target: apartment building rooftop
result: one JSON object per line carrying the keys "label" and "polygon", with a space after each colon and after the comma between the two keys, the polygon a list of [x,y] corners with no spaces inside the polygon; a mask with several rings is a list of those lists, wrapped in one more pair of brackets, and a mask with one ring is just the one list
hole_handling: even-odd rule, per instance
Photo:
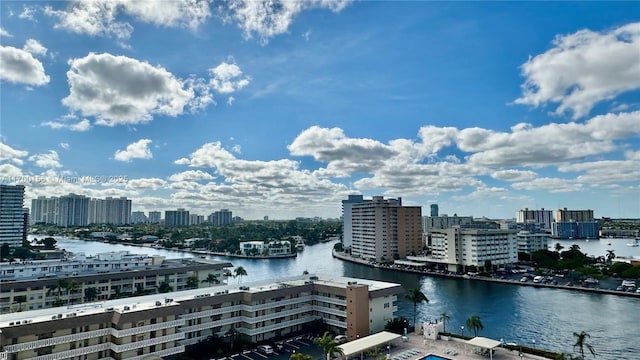
{"label": "apartment building rooftop", "polygon": [[253,293],[266,292],[287,287],[301,286],[312,283],[318,285],[324,284],[328,286],[346,288],[350,286],[367,285],[372,296],[384,296],[404,292],[399,284],[372,280],[335,276],[316,275],[311,274],[284,278],[275,281],[271,280],[210,287],[159,294],[148,295],[59,307],[3,314],[0,320],[0,329],[9,328],[15,326],[90,315],[108,312],[119,313],[119,314],[143,311],[151,309],[178,306],[183,302],[200,298],[235,293],[249,292]]}

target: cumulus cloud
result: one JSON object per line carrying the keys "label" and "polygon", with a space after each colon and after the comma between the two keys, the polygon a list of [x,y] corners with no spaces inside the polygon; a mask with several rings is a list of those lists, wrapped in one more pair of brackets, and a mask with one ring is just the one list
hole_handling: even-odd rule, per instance
{"label": "cumulus cloud", "polygon": [[523,170],[510,169],[506,170],[501,170],[495,171],[491,173],[491,177],[499,180],[512,181],[523,181],[533,179],[537,177],[537,175],[535,172],[528,170]]}
{"label": "cumulus cloud", "polygon": [[139,190],[156,190],[164,186],[167,183],[163,179],[155,178],[141,178],[137,179],[132,179],[127,182],[124,189]]}
{"label": "cumulus cloud", "polygon": [[17,164],[21,166],[23,162],[22,158],[28,155],[28,151],[18,150],[13,148],[1,142],[0,143],[0,161],[9,161]]}
{"label": "cumulus cloud", "polygon": [[47,153],[36,154],[29,157],[29,160],[34,162],[36,166],[44,168],[57,168],[62,167],[61,163],[60,163],[58,154],[55,150],[51,150]]}
{"label": "cumulus cloud", "polygon": [[0,37],[13,37],[13,35],[8,32],[8,31],[1,27],[0,28]]}
{"label": "cumulus cloud", "polygon": [[49,127],[53,129],[67,129],[73,131],[82,132],[90,130],[92,126],[91,125],[89,119],[83,119],[78,122],[72,123],[67,123],[56,121],[48,121],[41,123],[41,126],[45,126]]}
{"label": "cumulus cloud", "polygon": [[70,60],[70,69],[67,73],[70,90],[70,95],[62,100],[63,104],[67,106],[74,111],[78,111],[84,116],[92,116],[96,118],[96,124],[112,126],[120,124],[133,124],[151,121],[154,114],[172,116],[181,115],[194,96],[193,90],[183,88],[183,83],[162,67],[155,67],[147,63],[123,56],[114,56],[110,54],[97,54],[91,53],[83,58]]}
{"label": "cumulus cloud", "polygon": [[554,47],[544,53],[529,59],[522,67],[522,74],[525,78],[525,82],[522,86],[523,96],[515,100],[515,103],[539,106],[548,103],[559,103],[555,114],[561,114],[572,110],[574,119],[588,115],[595,104],[604,100],[609,100],[624,92],[640,88],[640,23],[631,23],[608,31],[600,32],[582,30],[572,34],[557,36],[553,43]]}
{"label": "cumulus cloud", "polygon": [[553,193],[558,192],[574,192],[581,191],[585,188],[583,185],[572,180],[560,178],[553,178],[546,177],[542,178],[539,178],[524,182],[517,182],[512,184],[512,188],[519,190],[527,190],[531,191],[540,190],[548,191]]}
{"label": "cumulus cloud", "polygon": [[169,178],[170,181],[178,182],[185,181],[192,181],[211,180],[215,178],[214,176],[201,170],[190,170],[179,173],[171,175]]}
{"label": "cumulus cloud", "polygon": [[39,56],[45,56],[48,50],[48,49],[41,44],[41,43],[34,39],[28,39],[25,43],[23,50],[24,50],[34,55]]}
{"label": "cumulus cloud", "polygon": [[[11,164],[3,163],[5,164],[0,164],[0,175],[2,175],[3,176],[5,180],[12,177],[18,177],[23,174],[22,173],[21,169]],[[1,182],[0,180],[0,184],[5,184]]]}
{"label": "cumulus cloud", "polygon": [[58,22],[53,27],[67,30],[75,33],[93,36],[112,37],[120,39],[128,39],[133,31],[133,26],[121,18],[133,17],[140,21],[163,27],[196,29],[199,25],[205,22],[211,15],[208,0],[186,0],[164,1],[145,1],[111,0],[77,1],[64,10],[55,10],[50,7],[45,7],[45,14],[57,18]]}
{"label": "cumulus cloud", "polygon": [[45,72],[43,64],[38,60],[28,51],[9,46],[0,46],[0,66],[3,70],[0,73],[0,79],[14,83],[18,83],[36,86],[41,86],[49,83],[50,77]]}
{"label": "cumulus cloud", "polygon": [[253,35],[257,35],[265,43],[272,37],[287,32],[295,17],[302,11],[312,9],[328,9],[334,12],[340,12],[349,4],[350,0],[318,0],[296,1],[277,0],[273,1],[235,0],[228,1],[228,8],[224,10],[226,16],[228,20],[237,22],[239,28],[243,31],[245,38],[252,38]]}
{"label": "cumulus cloud", "polygon": [[117,150],[114,155],[115,160],[127,162],[131,161],[133,159],[152,159],[152,154],[149,145],[152,141],[148,139],[141,139],[137,141],[128,145],[126,150]]}
{"label": "cumulus cloud", "polygon": [[35,15],[37,11],[37,8],[33,6],[24,6],[22,11],[18,16],[18,18],[25,20],[29,20],[35,22],[37,22],[36,18],[35,20]]}
{"label": "cumulus cloud", "polygon": [[250,83],[251,78],[247,76],[244,76],[240,68],[237,64],[224,62],[209,70],[211,75],[210,84],[213,89],[218,92],[224,94],[230,94],[243,88]]}

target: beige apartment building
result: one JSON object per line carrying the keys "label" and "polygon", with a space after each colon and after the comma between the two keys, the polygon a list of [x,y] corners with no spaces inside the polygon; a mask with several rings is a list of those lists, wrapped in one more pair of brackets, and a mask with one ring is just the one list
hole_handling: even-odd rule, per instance
{"label": "beige apartment building", "polygon": [[223,335],[233,328],[244,341],[258,342],[300,332],[304,324],[320,318],[337,333],[346,334],[349,340],[381,331],[389,320],[393,319],[397,310],[397,295],[405,291],[398,284],[369,280],[328,276],[305,275],[273,281],[258,282],[241,285],[227,285],[72,306],[29,311],[4,315],[0,320],[0,359],[26,359],[47,360],[68,358],[89,359],[140,359],[154,357],[171,357],[184,351],[185,347],[203,340],[212,335]]}

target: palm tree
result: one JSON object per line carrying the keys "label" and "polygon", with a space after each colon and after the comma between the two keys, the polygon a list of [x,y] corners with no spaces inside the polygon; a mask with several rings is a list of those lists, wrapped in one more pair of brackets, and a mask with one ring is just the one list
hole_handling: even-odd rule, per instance
{"label": "palm tree", "polygon": [[615,256],[614,250],[607,250],[607,254],[606,257],[607,263],[611,263],[614,258],[615,260],[616,254]]}
{"label": "palm tree", "polygon": [[72,296],[77,292],[80,287],[79,283],[75,280],[73,280],[67,284],[67,290],[69,293],[70,294],[70,302],[73,303],[75,299],[71,297]]}
{"label": "palm tree", "polygon": [[228,269],[224,269],[223,273],[223,277],[225,278],[227,284],[229,284],[228,281],[229,278],[234,276],[233,275],[232,272]]}
{"label": "palm tree", "polygon": [[343,349],[338,345],[336,343],[329,333],[330,332],[325,332],[322,337],[315,339],[314,341],[323,351],[325,359],[330,360],[335,354],[340,355],[344,355]]}
{"label": "palm tree", "polygon": [[413,325],[415,328],[416,320],[416,315],[417,305],[420,303],[424,302],[428,303],[429,301],[425,294],[421,292],[419,288],[413,288],[406,296],[406,298],[413,302]]}
{"label": "palm tree", "polygon": [[248,275],[247,271],[241,266],[238,266],[238,267],[234,269],[234,272],[235,276],[239,278],[239,283],[241,282],[242,278],[242,276],[244,276]]}
{"label": "palm tree", "polygon": [[61,299],[61,295],[63,291],[67,289],[69,285],[69,282],[65,279],[58,279],[55,286],[51,288],[49,288],[47,292],[47,296],[48,296],[53,292],[55,292],[56,299],[54,302],[54,306],[60,306],[64,303]]}
{"label": "palm tree", "polygon": [[556,243],[555,246],[555,248],[556,252],[560,253],[563,248],[564,250],[564,245],[563,247],[560,243]]}
{"label": "palm tree", "polygon": [[204,283],[206,283],[205,282],[209,284],[209,286],[212,286],[212,284],[219,284],[220,282],[218,279],[218,274],[209,273],[206,279],[205,279],[200,282]]}
{"label": "palm tree", "polygon": [[471,315],[466,321],[466,325],[468,329],[472,329],[474,332],[476,338],[478,336],[478,332],[483,329],[483,325],[481,321],[479,316],[475,315]]}
{"label": "palm tree", "polygon": [[85,298],[87,302],[90,302],[96,299],[98,294],[98,291],[96,287],[87,287],[89,288],[85,288],[84,291]]}
{"label": "palm tree", "polygon": [[314,358],[311,356],[306,354],[300,353],[294,353],[290,356],[290,360],[311,360]]}
{"label": "palm tree", "polygon": [[576,347],[578,347],[581,355],[580,359],[584,360],[585,356],[584,355],[584,348],[586,347],[595,358],[596,354],[596,353],[592,345],[586,342],[586,340],[591,337],[590,336],[589,334],[583,331],[579,333],[574,332],[573,335],[576,339],[576,343],[573,346],[574,350],[574,352]]}
{"label": "palm tree", "polygon": [[446,313],[448,312],[442,312],[440,315],[443,325],[443,332],[446,332],[446,323],[450,318],[450,316]]}

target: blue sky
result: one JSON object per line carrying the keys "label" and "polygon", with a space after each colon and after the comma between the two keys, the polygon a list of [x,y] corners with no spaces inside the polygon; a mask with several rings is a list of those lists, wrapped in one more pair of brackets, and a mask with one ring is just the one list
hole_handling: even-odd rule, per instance
{"label": "blue sky", "polygon": [[596,216],[640,218],[640,2],[385,2],[334,0],[292,2],[226,1],[95,1],[87,2],[1,2],[0,37],[0,181],[27,184],[27,198],[78,193],[93,197],[126,196],[133,200],[133,210],[163,210],[184,207],[203,216],[224,207],[247,219],[340,216],[340,201],[350,194],[401,196],[406,205],[440,204],[441,213],[511,219],[521,207],[593,209]]}

